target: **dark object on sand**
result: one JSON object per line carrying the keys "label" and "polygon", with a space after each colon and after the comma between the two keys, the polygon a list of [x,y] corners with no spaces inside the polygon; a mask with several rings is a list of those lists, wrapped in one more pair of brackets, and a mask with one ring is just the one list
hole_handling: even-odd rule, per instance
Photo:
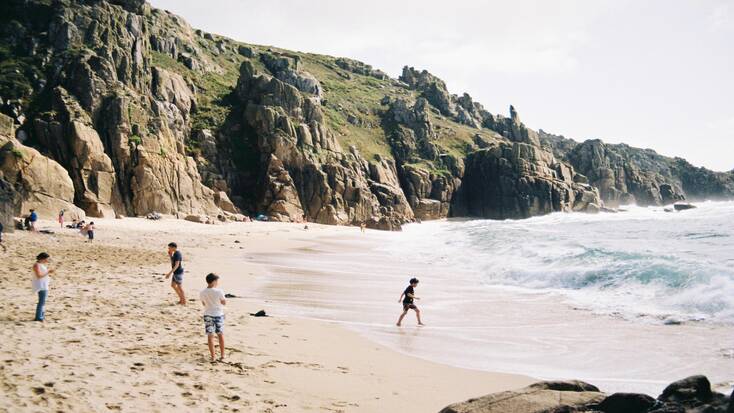
{"label": "dark object on sand", "polygon": [[227,293],[226,295],[225,293],[225,298],[237,298],[237,296],[236,295]]}
{"label": "dark object on sand", "polygon": [[678,204],[674,204],[674,208],[676,211],[680,211],[685,210],[692,209],[696,208],[696,206],[689,203],[676,203]]}
{"label": "dark object on sand", "polygon": [[146,215],[146,219],[153,220],[160,220],[162,217],[160,213],[156,212],[153,212]]}
{"label": "dark object on sand", "polygon": [[37,232],[41,233],[51,235],[55,234],[55,232],[51,230],[47,230],[43,229],[45,230],[40,230]]}
{"label": "dark object on sand", "polygon": [[268,316],[264,310],[261,310],[255,313],[250,313],[251,316],[256,317],[268,317]]}

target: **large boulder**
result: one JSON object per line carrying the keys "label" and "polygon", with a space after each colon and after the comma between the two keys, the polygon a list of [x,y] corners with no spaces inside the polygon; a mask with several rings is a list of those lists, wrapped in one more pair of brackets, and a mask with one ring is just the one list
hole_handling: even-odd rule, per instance
{"label": "large boulder", "polygon": [[644,413],[649,411],[656,404],[656,400],[652,397],[644,394],[628,393],[615,393],[605,398],[598,406],[598,409],[606,413]]}
{"label": "large boulder", "polygon": [[56,217],[60,210],[64,209],[68,211],[67,216],[81,218],[85,216],[84,211],[74,205],[74,188],[73,183],[67,172],[59,163],[44,156],[36,150],[25,146],[14,140],[6,142],[0,149],[0,170],[3,174],[6,181],[18,191],[20,200],[19,210],[24,213],[34,208],[42,218],[51,219]]}
{"label": "large boulder", "polygon": [[281,161],[271,154],[264,182],[265,190],[262,198],[260,211],[264,212],[271,221],[288,222],[300,221],[304,213],[303,209],[292,179],[287,170],[285,170]]}
{"label": "large boulder", "polygon": [[91,125],[91,120],[74,97],[61,87],[56,87],[54,91],[54,105],[56,116],[48,118],[35,118],[33,124],[35,137],[68,172],[73,181],[75,192],[75,201],[88,215],[96,217],[114,217],[113,199],[116,194],[115,171],[98,133]]}
{"label": "large boulder", "polygon": [[14,219],[18,214],[20,206],[20,199],[19,195],[13,186],[9,182],[5,180],[1,172],[0,174],[0,224],[4,225],[3,226],[5,232],[13,232],[14,228]]}
{"label": "large boulder", "polygon": [[567,382],[539,382],[518,390],[502,392],[468,400],[460,403],[454,404],[442,409],[440,413],[546,413],[561,407],[567,407],[571,408],[582,407],[599,402],[604,399],[604,395],[595,386],[579,381],[569,381]]}

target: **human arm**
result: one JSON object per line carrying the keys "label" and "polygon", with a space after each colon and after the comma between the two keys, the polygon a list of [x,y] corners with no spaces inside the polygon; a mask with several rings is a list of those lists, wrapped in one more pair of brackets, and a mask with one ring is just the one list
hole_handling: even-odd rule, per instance
{"label": "human arm", "polygon": [[181,266],[181,262],[182,261],[178,260],[173,263],[171,270],[167,273],[165,277],[167,278],[171,277],[174,272]]}
{"label": "human arm", "polygon": [[226,305],[226,300],[225,295],[221,290],[220,292],[220,296],[219,298],[220,302],[222,305]]}
{"label": "human arm", "polygon": [[398,302],[400,302],[398,303],[402,302],[403,298],[405,294],[406,293],[401,293],[401,295]]}

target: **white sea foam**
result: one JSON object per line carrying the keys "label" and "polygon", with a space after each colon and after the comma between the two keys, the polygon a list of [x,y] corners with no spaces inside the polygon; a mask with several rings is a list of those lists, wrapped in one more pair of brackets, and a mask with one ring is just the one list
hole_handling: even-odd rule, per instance
{"label": "white sea foam", "polygon": [[734,324],[734,202],[705,202],[698,209],[669,213],[660,208],[629,207],[624,213],[591,215],[559,213],[520,221],[501,221],[481,220],[432,222],[406,226],[399,239],[382,247],[384,252],[429,265],[440,265],[476,275],[483,285],[508,286],[562,293],[574,304],[600,313],[617,314],[633,319],[647,314],[653,319],[703,320]]}
{"label": "white sea foam", "polygon": [[[556,214],[519,221],[454,220],[408,225],[401,234],[371,231],[343,245],[339,238],[324,237],[307,250],[258,257],[272,272],[262,279],[261,296],[278,303],[278,312],[339,322],[393,349],[430,360],[468,368],[528,374],[538,378],[573,378],[590,380],[607,391],[639,391],[657,395],[667,383],[694,374],[705,374],[714,382],[732,381],[734,358],[730,357],[734,332],[734,251],[730,245],[734,237],[734,203],[702,203],[698,209],[677,213],[665,213],[662,208],[633,208],[617,214]],[[419,276],[418,304],[429,327],[415,328],[414,314],[410,314],[403,329],[393,325],[402,308],[397,298],[411,276]]]}

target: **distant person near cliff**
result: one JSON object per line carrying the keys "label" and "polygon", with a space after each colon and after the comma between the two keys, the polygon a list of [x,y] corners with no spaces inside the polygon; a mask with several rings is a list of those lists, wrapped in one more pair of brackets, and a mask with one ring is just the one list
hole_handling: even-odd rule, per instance
{"label": "distant person near cliff", "polygon": [[58,221],[60,225],[60,228],[64,229],[64,218],[65,210],[63,209],[61,209],[58,216]]}
{"label": "distant person near cliff", "polygon": [[166,279],[172,277],[171,286],[178,296],[179,300],[178,304],[182,305],[186,304],[185,294],[182,287],[184,271],[182,264],[182,260],[183,260],[181,252],[177,250],[177,245],[174,241],[168,244],[168,253],[171,263],[171,269],[165,276]]}
{"label": "distant person near cliff", "polygon": [[410,278],[409,285],[400,296],[399,302],[402,302],[403,306],[403,311],[398,320],[396,326],[401,326],[402,321],[410,309],[413,309],[416,313],[417,320],[419,326],[423,326],[420,316],[420,311],[416,305],[414,304],[414,300],[417,300],[421,299],[415,296],[415,289],[418,285],[419,281],[417,278]]}
{"label": "distant person near cliff", "polygon": [[30,211],[29,215],[25,218],[24,223],[24,227],[28,230],[32,231],[33,232],[37,231],[36,225],[37,219],[38,221],[38,216],[34,209],[30,209]]}
{"label": "distant person near cliff", "polygon": [[4,228],[2,223],[0,223],[0,246],[3,250],[3,252],[6,252],[7,250],[4,244],[3,243],[3,232]]}

